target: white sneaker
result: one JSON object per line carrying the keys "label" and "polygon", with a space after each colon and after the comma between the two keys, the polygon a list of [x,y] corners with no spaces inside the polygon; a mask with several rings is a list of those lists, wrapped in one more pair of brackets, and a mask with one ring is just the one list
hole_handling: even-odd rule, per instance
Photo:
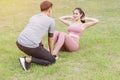
{"label": "white sneaker", "polygon": [[55,57],[56,61],[59,57],[55,55],[52,55]]}
{"label": "white sneaker", "polygon": [[56,61],[59,57],[57,56],[55,57]]}
{"label": "white sneaker", "polygon": [[25,64],[25,58],[19,58],[19,61],[22,67],[25,71],[27,70]]}

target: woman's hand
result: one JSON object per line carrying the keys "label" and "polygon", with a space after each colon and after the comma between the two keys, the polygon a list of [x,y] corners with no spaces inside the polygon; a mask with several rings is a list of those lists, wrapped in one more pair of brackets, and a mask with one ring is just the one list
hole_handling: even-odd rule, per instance
{"label": "woman's hand", "polygon": [[68,17],[71,19],[74,19],[74,16],[72,15]]}
{"label": "woman's hand", "polygon": [[73,16],[63,16],[59,18],[60,20],[61,21],[68,26],[71,25],[72,22],[66,19],[73,19]]}
{"label": "woman's hand", "polygon": [[97,23],[98,21],[99,23],[99,20],[94,18],[89,17],[85,17],[81,20],[89,20]]}
{"label": "woman's hand", "polygon": [[84,17],[80,20],[87,20],[89,18],[85,16],[86,17]]}

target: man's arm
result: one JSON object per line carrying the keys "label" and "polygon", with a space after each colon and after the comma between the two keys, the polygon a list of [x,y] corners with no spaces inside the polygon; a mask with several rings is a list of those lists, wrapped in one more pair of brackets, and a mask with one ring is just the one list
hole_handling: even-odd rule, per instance
{"label": "man's arm", "polygon": [[48,32],[48,44],[50,53],[53,55],[53,41],[54,29],[55,23],[53,19],[49,27]]}
{"label": "man's arm", "polygon": [[50,53],[53,54],[53,33],[48,33],[48,42]]}

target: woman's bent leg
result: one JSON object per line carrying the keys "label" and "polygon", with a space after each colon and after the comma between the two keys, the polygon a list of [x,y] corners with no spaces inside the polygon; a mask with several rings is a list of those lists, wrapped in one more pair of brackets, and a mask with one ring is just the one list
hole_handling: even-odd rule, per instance
{"label": "woman's bent leg", "polygon": [[55,32],[53,38],[54,44],[57,42],[60,32],[56,31]]}
{"label": "woman's bent leg", "polygon": [[59,35],[58,39],[56,43],[56,45],[54,51],[55,55],[57,55],[59,51],[62,47],[64,43],[65,38],[65,34],[67,33],[61,32]]}

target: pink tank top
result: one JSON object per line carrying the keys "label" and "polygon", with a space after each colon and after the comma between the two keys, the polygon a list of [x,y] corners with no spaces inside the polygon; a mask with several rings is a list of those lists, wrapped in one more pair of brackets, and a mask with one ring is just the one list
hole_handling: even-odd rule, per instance
{"label": "pink tank top", "polygon": [[82,27],[81,29],[80,25],[76,24],[73,24],[68,27],[68,31],[69,33],[73,33],[79,36],[81,36],[83,32]]}

